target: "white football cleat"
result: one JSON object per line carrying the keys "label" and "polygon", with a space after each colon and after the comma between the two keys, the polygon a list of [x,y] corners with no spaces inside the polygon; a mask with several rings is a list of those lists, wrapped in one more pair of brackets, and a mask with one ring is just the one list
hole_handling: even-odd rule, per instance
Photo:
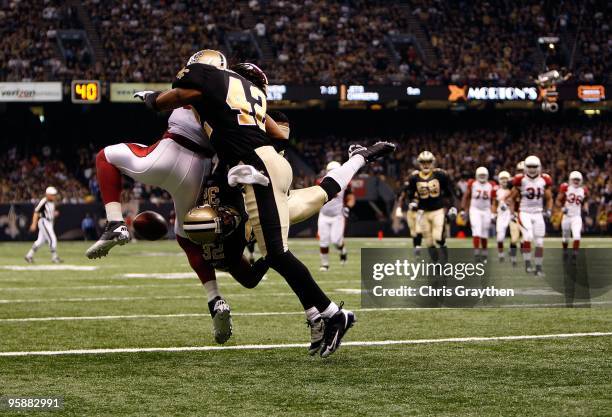
{"label": "white football cleat", "polygon": [[233,324],[232,321],[230,307],[224,299],[220,297],[217,297],[208,303],[213,323],[213,337],[218,344],[224,344],[231,337]]}
{"label": "white football cleat", "polygon": [[94,259],[106,256],[110,250],[112,248],[117,245],[124,245],[130,241],[131,237],[125,222],[121,221],[113,221],[111,222],[107,222],[105,229],[100,239],[87,249],[86,256],[90,259]]}

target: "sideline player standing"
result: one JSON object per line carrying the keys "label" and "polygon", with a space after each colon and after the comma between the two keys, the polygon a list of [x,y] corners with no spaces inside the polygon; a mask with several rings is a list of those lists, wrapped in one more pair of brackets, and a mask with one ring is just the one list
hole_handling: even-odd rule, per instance
{"label": "sideline player standing", "polygon": [[492,201],[495,199],[497,186],[493,181],[489,181],[489,173],[487,168],[482,166],[477,168],[474,179],[468,181],[466,193],[464,194],[462,205],[463,209],[462,216],[465,217],[465,213],[469,213],[469,217],[472,233],[475,258],[477,262],[481,261],[486,263],[488,259],[488,238],[492,217]]}
{"label": "sideline player standing", "polygon": [[[334,198],[329,201],[321,208],[318,218],[318,231],[320,247],[320,254],[321,262],[320,271],[329,271],[329,245],[333,243],[340,252],[340,261],[343,266],[347,261],[347,251],[345,246],[344,237],[345,226],[349,211],[355,204],[355,198],[349,186],[345,189],[340,191]],[[325,168],[327,173],[342,166],[338,161],[330,161]]]}
{"label": "sideline player standing", "polygon": [[563,252],[564,258],[567,259],[568,255],[568,241],[571,235],[573,239],[573,251],[572,255],[575,259],[579,251],[582,225],[582,218],[581,216],[584,202],[588,194],[587,187],[582,185],[583,179],[582,174],[578,171],[572,171],[569,176],[569,183],[563,183],[560,187],[556,202],[558,207],[562,209],[563,214],[563,218],[561,223]]}
{"label": "sideline player standing", "polygon": [[54,220],[58,213],[55,207],[55,200],[58,193],[56,187],[50,186],[46,188],[45,195],[35,207],[30,228],[30,230],[33,234],[38,228],[38,237],[25,257],[26,262],[30,263],[34,263],[34,254],[43,244],[48,243],[51,253],[53,263],[61,263],[62,261],[57,254],[57,238],[54,231]]}
{"label": "sideline player standing", "polygon": [[[520,196],[518,219],[523,235],[523,255],[525,262],[525,270],[529,273],[534,272],[531,262],[531,242],[535,242],[535,273],[538,277],[544,275],[542,268],[543,258],[545,230],[545,216],[549,218],[552,211],[553,200],[551,191],[552,181],[549,175],[541,172],[541,163],[539,157],[531,155],[525,159],[525,174],[515,176],[509,202],[513,202],[516,198]],[[510,204],[511,212],[515,213],[514,207]]]}

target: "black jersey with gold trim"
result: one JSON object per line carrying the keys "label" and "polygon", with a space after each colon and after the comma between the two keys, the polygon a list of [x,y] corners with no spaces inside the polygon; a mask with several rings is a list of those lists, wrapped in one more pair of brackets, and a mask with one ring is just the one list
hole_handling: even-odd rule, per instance
{"label": "black jersey with gold trim", "polygon": [[213,66],[199,63],[195,63],[184,68],[177,74],[172,87],[200,90],[203,97],[192,105],[198,115],[205,115],[205,120],[200,120],[220,158],[232,164],[248,158],[256,148],[272,144],[271,139],[265,133],[266,99],[266,94],[260,89],[233,71],[219,69]]}
{"label": "black jersey with gold trim", "polygon": [[203,186],[201,204],[208,204],[214,207],[219,205],[232,207],[240,213],[241,220],[236,230],[222,241],[203,245],[203,256],[206,262],[215,268],[221,270],[227,270],[230,265],[238,263],[248,242],[248,238],[246,228],[248,217],[244,205],[244,198],[241,191],[238,187],[230,187],[227,182],[227,167],[220,163],[216,170],[207,180]]}
{"label": "black jersey with gold trim", "polygon": [[453,196],[452,184],[448,175],[444,170],[436,168],[427,174],[420,171],[413,173],[409,179],[405,191],[407,196],[411,196],[416,195],[418,200],[418,208],[422,210],[429,211],[437,210],[446,206],[446,200],[452,200]]}

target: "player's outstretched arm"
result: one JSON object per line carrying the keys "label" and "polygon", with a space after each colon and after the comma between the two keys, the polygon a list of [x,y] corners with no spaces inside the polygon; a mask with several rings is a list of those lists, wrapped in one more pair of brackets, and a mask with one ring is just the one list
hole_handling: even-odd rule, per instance
{"label": "player's outstretched arm", "polygon": [[154,107],[157,111],[172,110],[189,104],[192,104],[201,98],[202,92],[198,90],[181,88],[173,88],[173,89],[161,93],[155,98]]}
{"label": "player's outstretched arm", "polygon": [[201,91],[193,89],[178,88],[174,88],[163,92],[147,91],[140,91],[134,94],[134,97],[144,101],[147,107],[155,111],[162,111],[175,109],[195,102],[200,99],[202,95]]}

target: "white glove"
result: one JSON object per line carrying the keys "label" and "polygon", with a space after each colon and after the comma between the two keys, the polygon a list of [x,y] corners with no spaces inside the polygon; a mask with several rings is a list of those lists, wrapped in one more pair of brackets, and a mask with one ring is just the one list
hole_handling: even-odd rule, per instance
{"label": "white glove", "polygon": [[448,215],[452,217],[456,217],[457,215],[457,209],[454,207],[452,207],[448,209]]}
{"label": "white glove", "polygon": [[[466,212],[464,211],[466,210],[461,210],[461,213],[460,211],[459,216],[464,220],[462,221],[467,221],[467,217],[468,217]],[[449,209],[449,216],[451,215]]]}
{"label": "white glove", "polygon": [[402,211],[401,206],[398,205],[398,206],[395,211],[395,217],[401,217],[403,216],[403,212]]}
{"label": "white glove", "polygon": [[544,217],[547,218],[547,219],[551,217],[552,213],[552,211],[550,209],[546,209],[544,213]]}
{"label": "white glove", "polygon": [[133,94],[133,97],[136,98],[141,99],[139,100],[145,101],[147,96],[150,94],[154,93],[156,91],[146,90],[144,91],[139,91]]}
{"label": "white glove", "polygon": [[418,203],[416,202],[412,202],[410,203],[409,204],[409,209],[415,211],[413,210],[417,210],[418,206]]}
{"label": "white glove", "polygon": [[270,181],[267,177],[258,171],[251,165],[238,165],[231,168],[228,172],[228,183],[231,187],[235,187],[238,184],[258,184],[264,186],[268,186]]}

